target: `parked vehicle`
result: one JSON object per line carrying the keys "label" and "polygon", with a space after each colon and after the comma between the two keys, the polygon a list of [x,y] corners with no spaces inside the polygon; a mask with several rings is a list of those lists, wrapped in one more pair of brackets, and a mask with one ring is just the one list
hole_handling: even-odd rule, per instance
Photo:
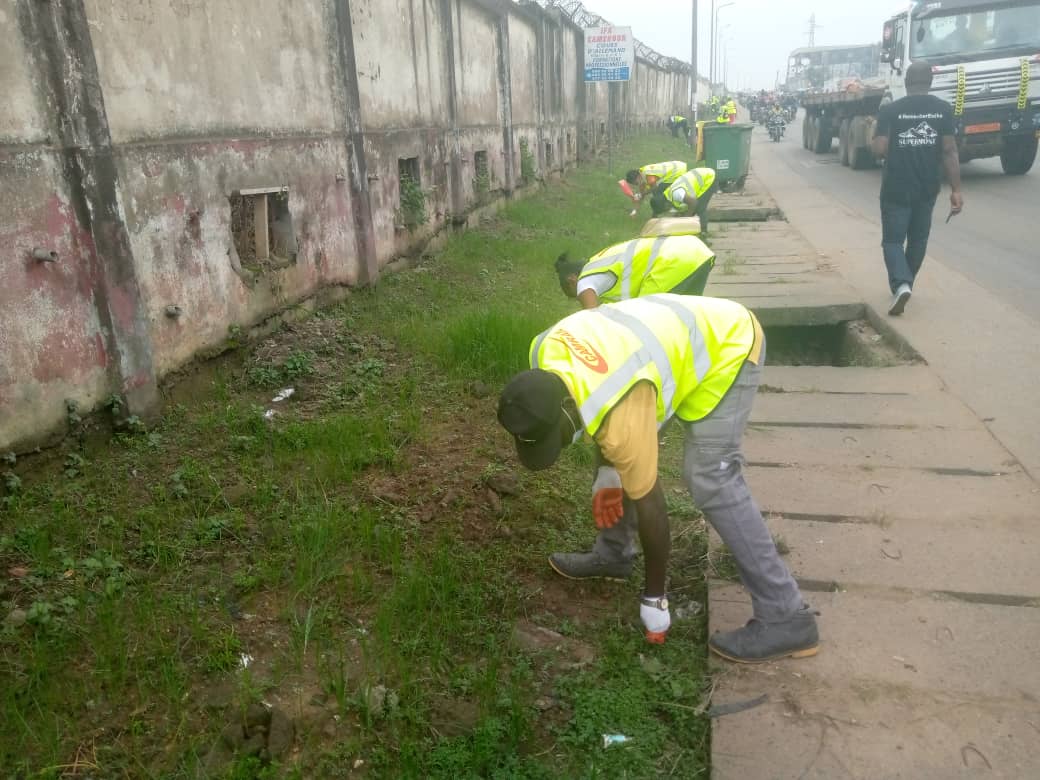
{"label": "parked vehicle", "polygon": [[813,91],[804,95],[803,146],[819,154],[830,152],[834,138],[838,139],[840,161],[855,169],[871,167],[876,163],[869,147],[879,107],[905,96],[904,75],[909,62],[925,61],[932,65],[934,74],[932,93],[953,104],[961,161],[999,156],[1006,175],[1023,175],[1031,169],[1036,158],[1040,133],[1040,10],[1040,0],[1021,0],[1015,3],[992,0],[933,0],[916,4],[884,23],[878,77],[871,80],[847,79],[824,91]]}

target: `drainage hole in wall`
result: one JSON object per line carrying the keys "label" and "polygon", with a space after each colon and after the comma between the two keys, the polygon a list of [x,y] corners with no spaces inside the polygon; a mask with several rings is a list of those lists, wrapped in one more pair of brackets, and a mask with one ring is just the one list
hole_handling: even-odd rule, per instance
{"label": "drainage hole in wall", "polygon": [[295,264],[298,253],[298,245],[289,204],[289,192],[287,187],[275,187],[243,190],[230,194],[230,227],[233,241],[241,266],[255,273],[261,273]]}

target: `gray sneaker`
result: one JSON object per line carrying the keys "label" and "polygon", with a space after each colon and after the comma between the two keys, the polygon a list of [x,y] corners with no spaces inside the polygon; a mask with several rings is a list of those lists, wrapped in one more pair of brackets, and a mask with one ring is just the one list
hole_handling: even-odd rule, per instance
{"label": "gray sneaker", "polygon": [[722,658],[739,663],[760,663],[788,657],[801,658],[813,656],[818,652],[819,635],[814,614],[808,607],[804,607],[786,622],[768,623],[753,618],[742,628],[732,631],[715,633],[709,640],[709,648]]}
{"label": "gray sneaker", "polygon": [[632,561],[609,562],[604,560],[595,551],[586,553],[553,553],[549,558],[549,564],[558,573],[566,578],[579,580],[599,578],[623,581],[628,579],[632,573],[633,565]]}

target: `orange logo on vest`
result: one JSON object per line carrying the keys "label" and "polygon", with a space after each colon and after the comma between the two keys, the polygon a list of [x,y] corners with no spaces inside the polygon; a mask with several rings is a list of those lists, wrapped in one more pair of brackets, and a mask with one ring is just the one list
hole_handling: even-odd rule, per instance
{"label": "orange logo on vest", "polygon": [[607,361],[598,351],[585,341],[564,330],[558,330],[555,335],[557,339],[565,344],[569,349],[582,363],[595,372],[601,374],[607,373],[608,369]]}

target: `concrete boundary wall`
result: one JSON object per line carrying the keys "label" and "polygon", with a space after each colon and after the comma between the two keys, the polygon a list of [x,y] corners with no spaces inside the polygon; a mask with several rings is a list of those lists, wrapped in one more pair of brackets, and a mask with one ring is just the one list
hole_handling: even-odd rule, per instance
{"label": "concrete boundary wall", "polygon": [[371,284],[393,259],[412,253],[468,212],[600,154],[606,144],[609,100],[618,137],[656,127],[687,101],[688,71],[641,58],[628,85],[583,84],[583,31],[560,11],[525,0],[171,0],[13,0],[0,9],[0,89],[7,106],[0,118],[0,254],[0,451],[23,451],[64,434],[70,403],[80,415],[119,395],[130,413],[145,417],[157,410],[161,377],[226,341],[230,329],[248,328],[328,288]]}

